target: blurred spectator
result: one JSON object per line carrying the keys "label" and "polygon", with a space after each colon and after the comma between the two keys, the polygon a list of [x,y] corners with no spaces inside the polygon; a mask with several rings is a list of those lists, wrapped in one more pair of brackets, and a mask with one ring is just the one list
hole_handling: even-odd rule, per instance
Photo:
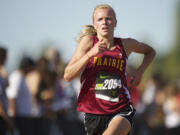
{"label": "blurred spectator", "polygon": [[10,74],[9,79],[9,86],[7,89],[7,93],[10,103],[9,110],[9,114],[12,116],[30,116],[32,115],[31,100],[31,95],[29,91],[29,89],[26,82],[25,78],[29,72],[31,72],[34,67],[34,62],[31,58],[27,57],[24,57],[21,61],[20,65],[18,70],[16,70]]}
{"label": "blurred spectator", "polygon": [[39,103],[40,102],[42,104],[44,109],[43,114],[44,115],[50,119],[55,119],[56,116],[55,115],[53,112],[51,107],[53,99],[54,99],[55,89],[56,75],[55,73],[50,71],[49,68],[49,64],[48,60],[44,57],[42,57],[38,59],[37,63],[36,70],[33,71],[33,74],[36,75],[37,79],[36,77],[37,82],[36,87],[37,87],[36,94],[37,95],[36,97]]}
{"label": "blurred spectator", "polygon": [[7,94],[9,101],[9,108],[8,112],[10,116],[14,118],[16,128],[17,128],[20,134],[21,135],[32,135],[32,131],[31,128],[32,126],[31,119],[33,116],[32,101],[32,97],[26,82],[26,77],[29,72],[31,72],[34,67],[34,62],[31,58],[27,57],[23,57],[19,66],[19,69],[16,70],[10,74],[9,79],[9,86],[7,89]]}
{"label": "blurred spectator", "polygon": [[154,73],[150,79],[148,80],[144,89],[144,91],[142,97],[142,101],[145,105],[149,105],[153,103],[155,100],[155,96],[158,90],[162,89],[162,88],[164,85],[163,81],[161,77],[161,74],[159,73]]}
{"label": "blurred spectator", "polygon": [[62,60],[59,53],[56,48],[50,47],[49,47],[44,54],[44,57],[47,59],[49,64],[48,63],[49,71],[52,72],[56,77],[54,82],[55,84],[55,96],[53,100],[52,108],[55,112],[59,113],[66,112],[72,107],[71,103],[72,91],[70,94],[65,83],[62,78],[64,77],[62,77],[64,73],[65,64]]}
{"label": "blurred spectator", "polygon": [[[52,106],[53,101],[55,94],[55,90],[56,74],[49,69],[49,61],[44,57],[40,57],[37,61],[36,67],[28,76],[30,84],[34,83],[33,84],[33,87],[32,85],[30,86],[30,90],[33,96],[33,99],[37,106],[41,106],[42,108],[42,117],[41,121],[39,125],[39,130],[41,130],[41,134],[45,135],[49,135],[52,134],[52,127],[54,130],[54,122],[56,119],[56,113],[53,111]],[[58,133],[54,133],[55,135]],[[59,132],[58,130],[57,132]]]}
{"label": "blurred spectator", "polygon": [[[64,135],[70,135],[75,133],[79,135],[83,135],[85,133],[84,131],[84,127],[82,126],[82,122],[80,121],[78,116],[79,116],[76,110],[76,106],[77,96],[75,91],[75,87],[77,87],[78,83],[69,83],[65,82],[63,78],[65,65],[64,61],[61,58],[59,53],[56,48],[55,48],[49,47],[51,48],[47,48],[46,52],[44,53],[44,57],[48,60],[49,66],[50,71],[55,73],[57,76],[55,86],[55,92],[53,101],[52,106],[53,111],[56,112],[57,116],[57,122],[60,130],[62,130],[63,134]],[[69,130],[70,124],[71,126],[71,130]]]}
{"label": "blurred spectator", "polygon": [[165,126],[166,126],[168,130],[168,134],[171,135],[179,134],[180,132],[180,107],[178,101],[178,94],[180,93],[180,89],[178,87],[175,83],[171,83],[173,84],[169,84],[166,88],[165,90],[166,94],[166,98],[165,101],[163,105],[163,109],[165,113]]}
{"label": "blurred spectator", "polygon": [[11,119],[9,117],[7,113],[8,109],[8,101],[6,93],[6,88],[8,84],[8,78],[7,73],[5,67],[7,56],[7,50],[4,48],[0,47],[0,135],[5,135],[9,130],[12,134],[13,128],[13,123]]}
{"label": "blurred spectator", "polygon": [[153,134],[154,135],[165,134],[164,120],[163,103],[165,99],[164,93],[163,89],[165,85],[164,86],[164,82],[162,79],[160,74],[158,73],[154,73],[147,81],[147,82],[145,85],[144,90],[141,97],[141,107],[136,108],[137,110],[137,115],[135,121],[135,135],[142,135],[146,134],[149,135]]}
{"label": "blurred spectator", "polygon": [[63,60],[62,61],[61,56],[57,49],[53,47],[49,47],[49,49],[48,47],[44,53],[43,57],[45,57],[48,61],[49,65],[47,66],[49,66],[49,70],[53,72],[56,72],[59,76],[62,72],[63,75],[64,70],[63,72],[65,64]]}

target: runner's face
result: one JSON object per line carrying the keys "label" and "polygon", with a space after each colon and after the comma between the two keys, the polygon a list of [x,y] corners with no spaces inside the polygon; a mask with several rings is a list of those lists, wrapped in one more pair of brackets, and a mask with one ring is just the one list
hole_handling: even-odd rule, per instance
{"label": "runner's face", "polygon": [[113,11],[109,9],[97,9],[94,14],[93,22],[94,26],[94,27],[99,35],[104,36],[113,35],[115,26],[116,26],[116,20],[114,16]]}

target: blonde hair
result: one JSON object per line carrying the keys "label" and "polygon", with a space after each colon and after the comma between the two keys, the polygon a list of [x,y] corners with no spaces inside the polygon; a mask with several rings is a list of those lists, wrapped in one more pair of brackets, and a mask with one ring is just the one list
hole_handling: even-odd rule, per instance
{"label": "blonde hair", "polygon": [[84,36],[89,35],[97,35],[96,29],[95,29],[93,25],[85,25],[83,31],[82,29],[79,35],[76,40],[78,43],[79,43]]}
{"label": "blonde hair", "polygon": [[[84,36],[89,35],[97,35],[96,29],[95,29],[93,25],[85,25],[84,28],[80,33],[77,39],[75,40],[79,43]],[[106,4],[99,4],[101,5],[97,5],[94,9],[93,14],[93,18],[92,16],[94,22],[94,15],[97,9],[107,9],[111,10],[116,21],[116,14],[114,10],[110,5]]]}

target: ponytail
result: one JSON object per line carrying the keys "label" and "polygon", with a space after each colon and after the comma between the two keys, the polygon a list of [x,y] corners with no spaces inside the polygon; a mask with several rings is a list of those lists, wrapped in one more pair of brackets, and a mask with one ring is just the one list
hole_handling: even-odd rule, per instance
{"label": "ponytail", "polygon": [[93,25],[87,25],[83,26],[85,27],[80,33],[76,41],[79,43],[84,36],[89,35],[97,35],[97,33]]}

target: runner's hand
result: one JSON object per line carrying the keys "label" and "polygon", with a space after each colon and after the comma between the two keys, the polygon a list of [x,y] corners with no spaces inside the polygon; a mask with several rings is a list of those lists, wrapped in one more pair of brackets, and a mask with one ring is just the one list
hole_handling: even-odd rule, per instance
{"label": "runner's hand", "polygon": [[135,71],[131,78],[133,78],[131,80],[131,84],[135,86],[136,86],[140,83],[142,78],[142,74],[141,71],[137,71],[139,70]]}
{"label": "runner's hand", "polygon": [[103,39],[99,41],[92,47],[94,48],[91,48],[89,52],[88,51],[88,55],[91,56],[89,57],[94,56],[100,53],[105,51],[107,49],[107,45],[106,44],[103,40]]}

